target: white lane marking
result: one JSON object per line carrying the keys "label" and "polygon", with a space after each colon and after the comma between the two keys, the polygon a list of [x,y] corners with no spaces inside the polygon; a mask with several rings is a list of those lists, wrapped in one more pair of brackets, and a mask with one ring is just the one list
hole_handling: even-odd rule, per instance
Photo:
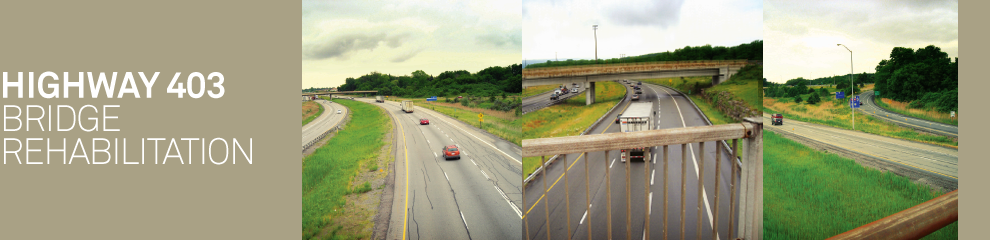
{"label": "white lane marking", "polygon": [[449,183],[449,178],[445,172],[444,173],[445,177]]}
{"label": "white lane marking", "polygon": [[466,224],[466,219],[464,217],[463,212],[460,212],[460,214],[462,218],[462,219],[464,222],[466,228],[469,229],[467,222]]}
{"label": "white lane marking", "polygon": [[448,138],[451,140],[452,143],[454,141],[450,138]]}
{"label": "white lane marking", "polygon": [[431,143],[429,142],[431,141],[427,140],[428,143]]}
{"label": "white lane marking", "polygon": [[476,162],[474,161],[472,160],[474,159],[470,159],[473,164],[477,166]]}
{"label": "white lane marking", "polygon": [[651,192],[649,193],[648,210],[648,214],[651,215],[652,215],[652,199],[653,193]]}
{"label": "white lane marking", "polygon": [[435,152],[433,152],[436,158],[437,156],[438,158],[438,154]]}
{"label": "white lane marking", "polygon": [[[579,222],[579,225],[583,224],[583,222],[586,217],[588,213],[588,210],[586,210],[586,211]],[[589,205],[589,209],[592,208],[590,207],[594,205]]]}
{"label": "white lane marking", "polygon": [[655,174],[655,170],[657,169],[653,169],[651,176],[650,185],[653,186],[654,184]]}
{"label": "white lane marking", "polygon": [[503,198],[512,208],[517,214],[521,219],[522,217],[522,213],[520,209],[513,204],[512,203],[507,196],[498,186],[493,184],[493,185]]}
{"label": "white lane marking", "polygon": [[[707,197],[707,192],[702,184],[702,193],[709,219],[708,224],[713,225],[712,215],[711,210],[710,204]],[[695,156],[692,143],[687,145],[690,149],[692,158],[694,163],[696,178],[700,178],[699,173],[698,162]],[[681,120],[682,122],[682,126],[686,128],[686,123],[684,120],[683,115],[675,98],[672,97],[673,102],[674,102]],[[665,90],[666,89],[660,88],[669,95],[670,93]],[[715,237],[718,239],[718,236]]]}
{"label": "white lane marking", "polygon": [[486,179],[490,180],[490,178],[482,169],[481,172],[486,178]]}
{"label": "white lane marking", "polygon": [[612,168],[612,165],[614,165],[616,159],[613,159],[613,160],[609,166],[609,168]]}
{"label": "white lane marking", "polygon": [[499,149],[490,143],[474,135],[471,132],[465,131],[459,127],[453,124],[451,124],[442,118],[439,117],[431,113],[424,111],[428,114],[432,115],[438,119],[439,119],[460,130],[461,130],[462,133],[466,133],[484,143],[488,145],[492,148],[500,152],[504,155],[517,162],[517,164],[522,164],[520,160],[513,157],[508,154],[500,149]]}

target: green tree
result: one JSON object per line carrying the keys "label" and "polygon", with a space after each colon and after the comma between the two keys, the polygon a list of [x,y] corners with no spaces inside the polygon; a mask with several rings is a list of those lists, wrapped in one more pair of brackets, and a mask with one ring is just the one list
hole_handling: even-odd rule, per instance
{"label": "green tree", "polygon": [[811,93],[807,101],[808,104],[816,104],[822,101],[817,93]]}
{"label": "green tree", "polygon": [[794,97],[794,102],[800,104],[803,100],[800,95],[798,95]]}

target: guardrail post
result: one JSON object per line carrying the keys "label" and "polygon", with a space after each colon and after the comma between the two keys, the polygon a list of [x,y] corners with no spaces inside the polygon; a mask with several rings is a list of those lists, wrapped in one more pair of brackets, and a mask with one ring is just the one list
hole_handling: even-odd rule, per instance
{"label": "guardrail post", "polygon": [[682,146],[681,153],[682,151],[681,162],[682,160],[681,173],[681,198],[680,203],[681,203],[680,226],[680,235],[682,240],[686,237],[684,236],[685,230],[685,226],[686,204],[685,206],[686,198],[686,171],[687,143],[680,145]]}
{"label": "guardrail post", "polygon": [[610,178],[610,174],[609,161],[607,160],[610,151],[606,150],[605,153],[605,160],[606,178],[607,200],[607,226],[608,238],[606,239],[611,239],[612,237],[611,204]]}
{"label": "guardrail post", "polygon": [[762,126],[762,118],[744,118],[745,122],[752,123],[753,129],[749,129],[747,137],[743,143],[746,151],[743,160],[742,192],[740,207],[740,218],[739,237],[746,239],[758,240],[762,239],[763,209],[763,181]]}
{"label": "guardrail post", "polygon": [[587,157],[591,156],[586,152],[584,153],[585,159],[586,181],[586,211],[587,217],[589,221],[589,225],[587,226],[588,232],[588,239],[591,240],[592,238],[592,230],[590,224],[591,220],[590,207],[590,180],[589,167],[588,167],[590,159]]}
{"label": "guardrail post", "polygon": [[704,171],[704,152],[705,142],[699,142],[699,158],[697,164],[699,169],[698,178],[698,185],[697,198],[698,203],[696,208],[697,212],[697,225],[696,231],[697,235],[697,239],[701,240],[702,234],[702,221],[703,217],[702,212],[703,203]]}
{"label": "guardrail post", "polygon": [[[721,167],[721,158],[722,144],[719,144],[719,142],[715,142],[716,149],[715,160],[715,197],[713,227],[713,238],[718,238],[719,213],[720,193],[720,182],[717,177],[721,176],[720,171]],[[730,162],[736,162],[733,158]]]}
{"label": "guardrail post", "polygon": [[668,180],[669,174],[668,167],[669,157],[668,144],[663,146],[664,165],[664,169],[663,174],[664,178],[663,183],[664,187],[663,188],[663,199],[664,197],[663,206],[663,239],[667,240],[668,232],[667,233],[668,224],[667,226],[668,210]]}
{"label": "guardrail post", "polygon": [[626,194],[627,192],[626,201],[627,199],[626,208],[627,212],[626,213],[626,229],[627,233],[626,234],[627,240],[631,240],[631,189],[630,176],[631,172],[630,170],[630,166],[632,159],[630,158],[625,161],[625,172]]}
{"label": "guardrail post", "polygon": [[567,239],[571,239],[571,231],[570,222],[571,218],[570,213],[570,203],[569,199],[571,195],[569,193],[568,183],[569,181],[567,175],[568,169],[567,158],[567,154],[562,154],[560,158],[563,160],[563,164],[564,172],[563,174],[565,182],[564,184],[565,194],[566,219],[567,231]]}

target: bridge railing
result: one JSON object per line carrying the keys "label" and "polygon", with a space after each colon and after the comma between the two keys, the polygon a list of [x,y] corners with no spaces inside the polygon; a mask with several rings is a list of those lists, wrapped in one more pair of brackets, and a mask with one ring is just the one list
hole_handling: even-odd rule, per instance
{"label": "bridge railing", "polygon": [[828,239],[919,239],[928,235],[958,220],[958,189],[910,208],[873,222],[835,236]]}
{"label": "bridge railing", "polygon": [[[721,159],[722,145],[716,141],[732,140],[732,159],[724,164],[731,164],[730,198],[729,202],[728,237],[723,239],[762,239],[763,219],[763,197],[762,118],[747,118],[745,122],[736,124],[652,130],[643,131],[522,140],[523,157],[541,157],[541,166],[547,155],[583,153],[586,157],[588,152],[604,151],[607,158],[609,151],[634,148],[662,147],[662,157],[650,161],[663,160],[663,238],[667,239],[669,145],[681,145],[681,191],[680,232],[684,233],[686,211],[685,207],[688,145],[694,143],[699,143],[701,147],[699,151],[698,206],[703,205],[704,167],[704,146],[706,142],[716,142],[715,173],[720,174],[723,163]],[[629,240],[632,236],[631,227],[632,205],[630,177],[630,161],[625,162],[626,222],[626,235]],[[645,177],[645,184],[643,204],[646,208],[644,212],[644,239],[650,239],[650,194],[651,178]],[[725,200],[721,190],[720,181],[716,175],[712,235],[718,237],[720,202]],[[567,156],[561,156],[558,161],[562,161],[566,204],[568,239],[571,239],[569,187],[567,177]],[[606,166],[605,174],[607,203],[607,227],[609,239],[612,235],[611,214],[612,199],[609,167]],[[590,216],[590,185],[588,165],[593,159],[585,159],[585,205],[589,219],[596,216]],[[549,201],[544,199],[547,237],[550,239]],[[699,240],[702,233],[701,207],[698,207],[696,227]],[[737,161],[739,139],[742,139],[745,151],[741,161]],[[544,194],[548,194],[546,171],[542,171]],[[525,235],[530,238],[528,217],[524,215]],[[592,228],[588,227],[588,238],[592,240]],[[649,167],[644,167],[644,176],[649,176]],[[523,192],[523,206],[526,206],[525,190]],[[737,184],[737,173],[741,175],[738,180],[741,184]],[[607,166],[609,160],[603,159]]]}
{"label": "bridge railing", "polygon": [[586,75],[599,74],[641,72],[646,71],[690,69],[723,67],[727,66],[738,67],[744,66],[748,64],[749,60],[698,60],[696,61],[674,61],[652,62],[626,63],[585,65],[537,68],[529,69],[523,69],[523,79],[556,77]]}

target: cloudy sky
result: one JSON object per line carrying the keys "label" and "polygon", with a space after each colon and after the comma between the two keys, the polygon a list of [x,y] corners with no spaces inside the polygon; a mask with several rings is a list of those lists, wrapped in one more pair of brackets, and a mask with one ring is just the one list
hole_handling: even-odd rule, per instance
{"label": "cloudy sky", "polygon": [[357,0],[334,0],[330,1],[302,1],[302,88],[319,87],[338,87],[349,77],[356,78],[374,71],[395,75],[408,75],[417,70],[424,70],[427,74],[436,75],[447,70],[465,70],[476,72],[490,66],[504,66],[521,63],[521,46],[520,1],[509,1],[393,0],[379,1]]}
{"label": "cloudy sky", "polygon": [[958,1],[788,1],[768,0],[764,5],[764,56],[765,60],[764,74],[768,81],[780,82],[799,77],[810,79],[850,73],[850,53],[845,48],[835,45],[840,43],[847,46],[852,52],[853,70],[857,73],[873,73],[877,64],[884,59],[888,59],[893,47],[922,48],[929,45],[937,46],[951,58],[958,57]]}
{"label": "cloudy sky", "polygon": [[674,0],[640,0],[618,1],[582,0],[523,0],[522,12],[523,32],[523,59],[553,59],[556,51],[558,59],[593,59],[595,55],[595,41],[592,25],[599,25],[597,32],[599,58],[615,58],[622,54],[633,56],[658,52],[670,51],[687,46],[699,46],[707,44],[714,46],[731,46],[763,39],[763,0],[698,0],[694,1]]}

